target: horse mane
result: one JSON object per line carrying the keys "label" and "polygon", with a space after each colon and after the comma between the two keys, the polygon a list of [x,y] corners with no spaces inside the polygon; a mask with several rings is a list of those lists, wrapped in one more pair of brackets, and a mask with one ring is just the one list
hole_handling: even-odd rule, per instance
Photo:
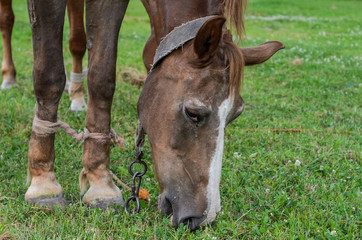
{"label": "horse mane", "polygon": [[229,24],[230,30],[231,30],[235,29],[236,35],[238,40],[239,39],[240,40],[245,33],[244,18],[244,12],[246,8],[247,2],[247,0],[224,0],[222,5],[221,5],[223,9],[221,9]]}
{"label": "horse mane", "polygon": [[224,32],[223,39],[223,43],[222,47],[224,51],[224,56],[226,63],[228,67],[229,79],[229,90],[231,94],[235,94],[235,97],[238,93],[239,94],[243,81],[243,77],[244,59],[241,51],[239,47],[232,41],[232,37],[231,32],[228,30]]}

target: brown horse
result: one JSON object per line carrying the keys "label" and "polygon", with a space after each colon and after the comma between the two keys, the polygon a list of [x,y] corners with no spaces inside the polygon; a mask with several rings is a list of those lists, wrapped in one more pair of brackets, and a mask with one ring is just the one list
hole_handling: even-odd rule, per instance
{"label": "brown horse", "polygon": [[[152,34],[146,45],[144,53],[144,62],[150,72],[138,103],[140,126],[148,135],[151,143],[157,176],[161,192],[159,199],[159,208],[165,215],[173,214],[172,222],[175,227],[184,222],[192,229],[213,221],[220,208],[219,186],[223,148],[224,128],[243,111],[243,101],[239,94],[243,66],[262,63],[284,46],[279,42],[270,42],[256,47],[241,49],[233,43],[230,31],[225,28],[225,15],[239,33],[243,29],[242,11],[243,1],[200,0],[174,1],[157,0],[153,1],[142,0],[151,19]],[[119,31],[129,0],[86,0],[87,47],[89,52],[88,88],[89,96],[86,129],[84,136],[83,169],[79,180],[84,190],[88,181],[90,186],[83,198],[84,203],[105,209],[111,204],[123,205],[122,194],[113,182],[109,172],[109,157],[111,141],[110,116],[112,100],[115,88],[116,56]],[[32,29],[34,52],[34,86],[37,103],[29,149],[29,164],[28,168],[31,178],[31,184],[25,196],[26,200],[32,203],[47,205],[66,204],[61,187],[56,180],[54,170],[54,134],[60,124],[57,118],[58,103],[65,84],[65,77],[62,56],[62,33],[66,0],[51,0],[40,3],[36,0],[28,0],[29,15]]]}
{"label": "brown horse", "polygon": [[231,32],[225,28],[225,15],[240,34],[243,30],[242,12],[246,2],[238,0],[207,0],[172,1],[160,0],[156,1],[142,0],[150,18],[152,32],[144,50],[144,61],[149,73],[138,103],[138,112],[141,126],[147,134],[151,143],[156,172],[161,193],[159,197],[159,209],[166,215],[172,215],[172,224],[176,226],[183,223],[194,229],[213,221],[220,208],[220,194],[219,190],[224,140],[224,130],[227,124],[240,115],[244,108],[243,100],[239,94],[243,66],[262,63],[285,45],[279,42],[270,42],[254,47],[241,49],[233,43]]}
{"label": "brown horse", "polygon": [[[73,62],[72,69],[70,75],[70,83],[68,87],[69,94],[72,101],[70,108],[74,111],[84,110],[86,106],[84,99],[84,92],[83,81],[84,75],[82,71],[82,60],[85,54],[86,48],[86,38],[84,28],[83,13],[84,15],[84,0],[73,0],[67,2],[68,15],[70,26],[70,31],[69,46]],[[2,75],[3,81],[0,89],[6,90],[12,87],[17,87],[16,75],[16,71],[12,56],[11,38],[14,22],[14,13],[12,7],[12,0],[0,0],[0,26],[3,39],[3,45],[4,53],[2,63]]]}
{"label": "brown horse", "polygon": [[[88,57],[88,104],[86,124],[86,134],[84,134],[83,170],[80,179],[83,184],[85,179],[89,181],[90,186],[83,198],[84,202],[96,207],[105,208],[110,204],[123,205],[122,193],[113,182],[109,172],[109,156],[111,143],[110,124],[110,113],[115,84],[117,46],[119,30],[128,4],[128,0],[86,0],[86,21]],[[67,0],[51,0],[45,1],[27,0],[28,10],[32,32],[34,59],[33,75],[34,79],[34,90],[37,101],[32,133],[29,145],[28,160],[28,174],[31,178],[31,183],[24,197],[28,202],[43,205],[63,205],[67,203],[62,193],[62,188],[56,179],[54,171],[54,162],[55,158],[54,145],[55,133],[59,125],[57,113],[59,101],[65,85],[65,76],[63,60],[62,45],[64,18]]]}

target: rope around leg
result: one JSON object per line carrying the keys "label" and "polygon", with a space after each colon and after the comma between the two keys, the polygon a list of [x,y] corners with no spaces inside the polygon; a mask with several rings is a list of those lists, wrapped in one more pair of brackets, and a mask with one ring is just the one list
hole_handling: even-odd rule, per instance
{"label": "rope around leg", "polygon": [[73,129],[66,123],[59,120],[56,123],[39,119],[35,114],[33,121],[33,131],[38,135],[46,136],[55,133],[60,127],[73,138],[78,141],[82,141],[86,139],[93,139],[101,142],[105,142],[109,140],[113,140],[113,142],[118,144],[122,148],[124,148],[124,139],[118,136],[112,128],[109,134],[101,133],[92,133],[85,127],[84,132],[78,133]]}

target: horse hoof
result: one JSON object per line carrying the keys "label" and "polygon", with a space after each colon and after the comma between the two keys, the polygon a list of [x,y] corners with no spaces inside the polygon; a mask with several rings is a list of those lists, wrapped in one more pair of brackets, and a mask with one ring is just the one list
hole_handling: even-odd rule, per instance
{"label": "horse hoof", "polygon": [[86,111],[87,109],[87,104],[85,102],[84,98],[76,98],[78,99],[73,99],[71,103],[71,106],[70,107],[71,111],[76,111],[74,112],[81,111]]}
{"label": "horse hoof", "polygon": [[8,90],[13,87],[16,88],[17,86],[17,82],[13,81],[8,81],[4,80],[2,83],[1,88],[3,90]]}
{"label": "horse hoof", "polygon": [[69,202],[64,198],[62,194],[60,194],[58,195],[52,196],[42,197],[27,199],[26,201],[33,205],[44,206],[53,207],[51,206],[56,206],[63,207],[69,204]]}
{"label": "horse hoof", "polygon": [[119,197],[108,199],[98,199],[94,200],[87,204],[92,208],[96,208],[101,209],[104,211],[108,209],[113,209],[117,212],[121,212],[123,207],[124,207],[124,202],[122,196],[119,196]]}

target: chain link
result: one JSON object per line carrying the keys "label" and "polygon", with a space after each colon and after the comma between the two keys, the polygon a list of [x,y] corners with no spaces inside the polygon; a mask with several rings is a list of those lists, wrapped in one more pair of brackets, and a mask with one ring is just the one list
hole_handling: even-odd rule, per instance
{"label": "chain link", "polygon": [[[131,215],[139,213],[140,207],[139,196],[139,192],[142,179],[142,177],[147,171],[147,164],[142,160],[143,154],[141,147],[137,147],[135,153],[135,160],[131,162],[128,168],[129,173],[132,175],[133,179],[131,190],[131,195],[127,200],[125,204],[125,210],[128,215]],[[141,172],[133,172],[132,168],[134,164],[139,164],[143,165],[143,171]],[[130,206],[130,202],[133,201],[137,204],[135,209],[131,209]]]}

